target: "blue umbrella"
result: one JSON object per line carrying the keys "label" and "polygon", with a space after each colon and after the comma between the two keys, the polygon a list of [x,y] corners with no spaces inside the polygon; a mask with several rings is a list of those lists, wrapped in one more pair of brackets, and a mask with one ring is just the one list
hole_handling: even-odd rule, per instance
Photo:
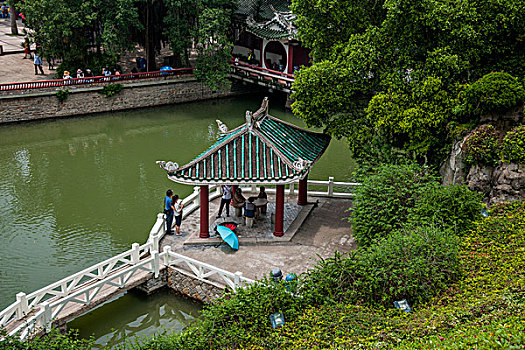
{"label": "blue umbrella", "polygon": [[239,246],[239,243],[238,238],[232,230],[226,227],[219,225],[217,225],[217,231],[221,237],[232,249],[237,250],[238,250]]}
{"label": "blue umbrella", "polygon": [[[162,66],[164,67],[160,68],[160,71],[169,71],[173,70],[173,68],[169,66]],[[165,73],[161,73],[161,75],[167,75],[170,73],[166,72]]]}

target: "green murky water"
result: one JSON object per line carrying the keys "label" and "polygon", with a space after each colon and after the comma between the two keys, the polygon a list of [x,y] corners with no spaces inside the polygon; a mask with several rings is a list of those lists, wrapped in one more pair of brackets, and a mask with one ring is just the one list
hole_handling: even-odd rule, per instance
{"label": "green murky water", "polygon": [[[215,141],[218,135],[215,119],[220,119],[231,128],[243,124],[246,109],[256,110],[260,105],[263,96],[245,96],[237,98],[176,105],[142,110],[94,115],[86,117],[8,125],[0,125],[0,244],[0,310],[15,301],[15,294],[21,291],[29,293],[55,281],[130,248],[133,242],[144,243],[150,229],[162,207],[163,196],[167,187],[184,196],[190,194],[193,187],[176,184],[168,180],[165,173],[155,164],[155,160],[172,160],[184,165]],[[328,150],[311,172],[310,179],[326,180],[330,176],[335,176],[336,181],[346,181],[354,164],[344,142],[333,140]],[[303,122],[284,109],[284,100],[277,96],[270,96],[270,114],[304,127]],[[93,333],[105,328],[108,332],[116,324],[122,324],[119,313],[102,312]],[[125,303],[129,297],[125,296],[119,303]],[[141,304],[148,309],[149,301]],[[165,308],[170,309],[172,304],[167,303]],[[111,307],[110,303],[99,310]]]}

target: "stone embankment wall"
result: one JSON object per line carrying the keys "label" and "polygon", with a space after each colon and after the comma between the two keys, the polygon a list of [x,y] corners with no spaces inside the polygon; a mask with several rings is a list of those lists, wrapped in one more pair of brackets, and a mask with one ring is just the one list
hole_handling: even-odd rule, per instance
{"label": "stone embankment wall", "polygon": [[157,290],[166,286],[189,298],[207,303],[222,296],[226,286],[213,282],[214,281],[200,279],[184,271],[172,267],[168,267],[160,271],[159,277],[150,279],[144,283],[137,287],[137,289],[147,294],[151,294]]}
{"label": "stone embankment wall", "polygon": [[212,91],[192,77],[183,78],[123,84],[123,90],[111,97],[105,97],[101,92],[103,87],[69,87],[69,97],[63,102],[59,102],[56,95],[57,88],[49,89],[42,89],[37,92],[30,93],[10,94],[0,96],[0,123],[16,122],[74,116],[105,112],[116,111],[196,101],[237,95],[253,91],[251,86],[233,85],[231,90],[226,92]]}
{"label": "stone embankment wall", "polygon": [[168,267],[167,278],[167,286],[180,293],[193,299],[208,303],[213,300],[219,298],[223,293],[226,287],[209,281],[201,280],[182,271]]}

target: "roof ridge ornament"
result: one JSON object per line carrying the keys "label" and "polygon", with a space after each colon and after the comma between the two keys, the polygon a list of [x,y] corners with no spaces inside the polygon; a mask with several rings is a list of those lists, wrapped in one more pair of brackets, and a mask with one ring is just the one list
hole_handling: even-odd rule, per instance
{"label": "roof ridge ornament", "polygon": [[156,165],[157,163],[159,165],[161,169],[165,170],[169,173],[167,174],[173,174],[179,167],[178,163],[176,163],[171,161],[165,162],[167,161],[156,161]]}
{"label": "roof ridge ornament", "polygon": [[300,171],[304,170],[306,167],[307,166],[312,163],[312,161],[306,160],[299,157],[297,161],[293,162],[293,166],[295,170]]}
{"label": "roof ridge ornament", "polygon": [[218,125],[219,130],[221,133],[222,134],[226,134],[229,130],[227,126],[220,120],[217,119],[216,122]]}
{"label": "roof ridge ornament", "polygon": [[259,109],[253,113],[253,121],[256,122],[256,121],[264,119],[268,114],[269,105],[269,101],[268,97],[265,97],[263,100]]}
{"label": "roof ridge ornament", "polygon": [[246,124],[249,131],[251,131],[253,127],[253,122],[252,111],[251,113],[248,109],[246,112]]}

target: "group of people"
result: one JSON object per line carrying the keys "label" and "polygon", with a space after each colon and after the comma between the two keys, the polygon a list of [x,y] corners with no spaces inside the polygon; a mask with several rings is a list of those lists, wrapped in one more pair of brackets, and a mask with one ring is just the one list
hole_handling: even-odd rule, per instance
{"label": "group of people", "polygon": [[166,234],[173,235],[174,233],[172,229],[173,223],[174,218],[175,220],[175,225],[176,235],[181,235],[180,228],[182,220],[182,211],[184,206],[182,202],[178,195],[174,194],[172,189],[167,190],[164,202],[164,213],[166,216]]}
{"label": "group of people", "polygon": [[[94,77],[93,73],[90,69],[86,69],[85,73],[82,69],[77,69],[75,78],[72,76],[69,71],[64,71],[63,74],[63,79],[83,78]],[[103,68],[102,71],[101,76],[109,76],[113,75],[113,74],[110,69],[106,68]],[[114,75],[120,75],[120,72],[117,70]]]}
{"label": "group of people", "polygon": [[[257,197],[249,197],[247,202],[242,193],[242,189],[238,186],[232,196],[232,187],[228,185],[223,185],[221,188],[222,194],[221,201],[217,218],[220,218],[224,207],[225,208],[227,217],[229,217],[229,210],[230,202],[236,208],[244,208],[244,216],[247,218],[251,218],[255,217],[256,211],[256,207],[254,203],[255,199],[267,199],[267,195],[265,191],[265,187],[261,186],[260,191]],[[267,210],[263,210],[264,214]]]}

